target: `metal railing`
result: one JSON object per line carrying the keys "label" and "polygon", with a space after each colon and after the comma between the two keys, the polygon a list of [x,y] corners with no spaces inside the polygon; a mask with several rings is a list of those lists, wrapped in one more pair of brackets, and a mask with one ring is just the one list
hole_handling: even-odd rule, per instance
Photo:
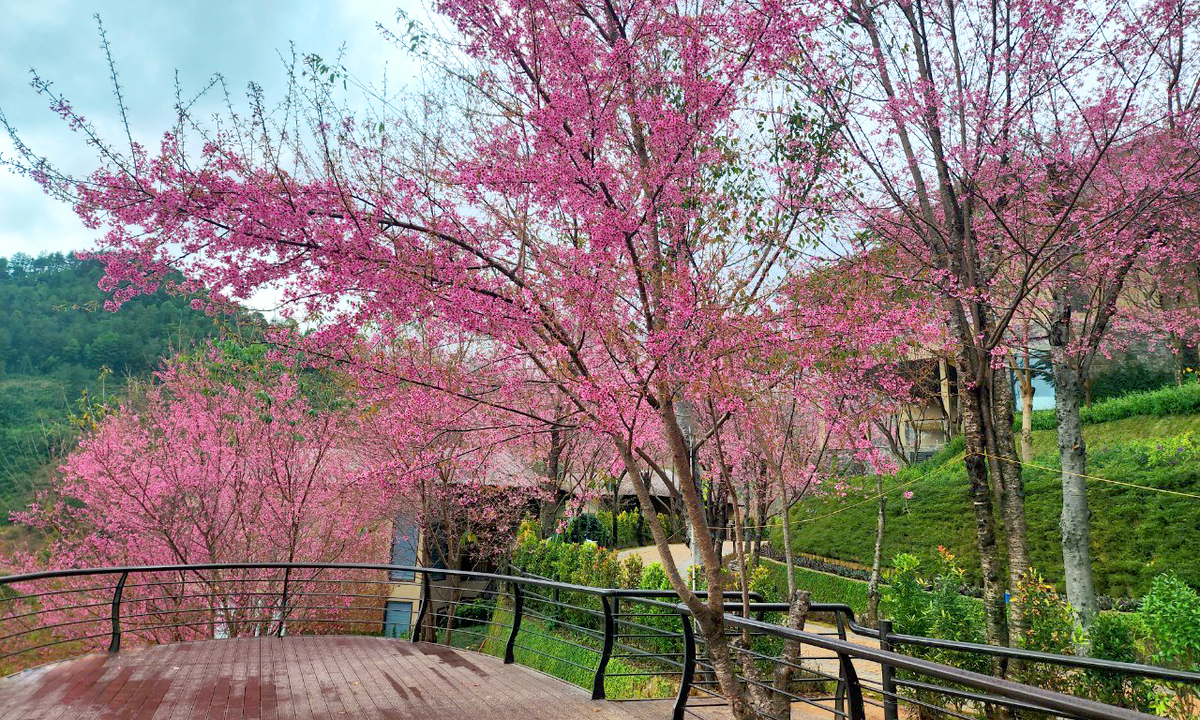
{"label": "metal railing", "polygon": [[[420,577],[419,607],[411,638],[480,650],[548,672],[591,689],[592,698],[673,699],[672,718],[728,701],[708,644],[714,640],[697,631],[691,611],[669,590],[600,588],[564,583],[541,577],[381,564],[335,563],[228,563],[61,570],[0,577],[0,660],[11,671],[97,649],[119,652],[124,642],[157,643],[222,637],[306,634],[382,634],[386,606],[396,582],[388,574],[403,571]],[[765,621],[765,613],[786,612],[787,605],[764,602],[756,595],[743,607],[740,592],[729,591],[722,627],[733,648],[732,672],[742,693],[776,699],[777,714],[759,710],[760,717],[788,720],[793,704],[819,708],[835,719],[865,720],[865,707],[875,704],[889,720],[906,707],[939,716],[966,717],[1004,706],[1017,712],[1093,720],[1136,720],[1154,716],[925,660],[895,651],[900,646],[924,646],[1129,674],[1161,681],[1200,683],[1199,673],[910,636],[860,627],[848,605],[813,603],[809,611],[835,614],[836,631],[826,634],[795,630]],[[793,663],[780,657],[785,643],[797,643],[806,651]],[[784,665],[794,672],[784,687],[765,677]],[[880,640],[878,649],[849,641],[846,631]]]}

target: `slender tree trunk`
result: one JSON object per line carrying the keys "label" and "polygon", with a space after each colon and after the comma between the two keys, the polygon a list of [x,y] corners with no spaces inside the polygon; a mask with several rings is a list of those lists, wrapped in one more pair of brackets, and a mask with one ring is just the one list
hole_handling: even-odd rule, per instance
{"label": "slender tree trunk", "polygon": [[539,517],[542,539],[552,536],[557,513],[558,505],[558,494],[561,490],[561,457],[565,447],[565,441],[562,435],[562,430],[556,425],[552,425],[550,429],[550,446],[547,459],[547,479],[550,486],[550,498],[543,501],[539,507]]}
{"label": "slender tree trunk", "polygon": [[[790,640],[784,642],[779,662],[774,664],[773,674],[760,667],[758,659],[745,650],[750,649],[750,638],[743,637],[733,643],[739,655],[746,678],[751,682],[747,684],[747,692],[753,713],[762,720],[784,720],[791,716],[791,702],[790,687],[796,666],[800,665],[801,645],[800,641]],[[810,591],[802,591],[791,595],[789,602],[789,610],[786,627],[803,631],[810,606]]]}
{"label": "slender tree trunk", "polygon": [[676,471],[685,517],[699,557],[698,567],[703,571],[709,594],[706,602],[693,593],[671,555],[666,535],[654,509],[647,483],[642,480],[637,462],[625,437],[612,436],[631,479],[659,552],[663,568],[672,587],[692,613],[696,627],[706,643],[709,656],[720,690],[729,700],[734,720],[745,720],[750,717],[744,687],[739,681],[728,638],[725,634],[720,553],[711,541],[702,497],[691,460],[691,454],[670,398],[675,394],[666,387],[658,387],[658,395],[669,400],[660,404],[659,413],[663,437]]}
{"label": "slender tree trunk", "polygon": [[1022,383],[1022,413],[1021,436],[1021,448],[1022,462],[1031,463],[1033,458],[1032,437],[1032,420],[1034,389],[1031,381],[1027,380]]}
{"label": "slender tree trunk", "polygon": [[[1029,571],[1028,537],[1022,467],[1017,460],[1013,429],[1014,420],[1013,413],[1014,399],[1011,373],[1007,368],[995,368],[993,394],[995,402],[993,406],[995,450],[999,474],[996,481],[1002,488],[1004,503],[1001,510],[1004,528],[1005,544],[1008,561],[1008,586],[1014,594]],[[1009,609],[1010,641],[1016,646],[1025,634],[1028,625],[1023,608],[1016,604],[1010,604]]]}
{"label": "slender tree trunk", "polygon": [[1173,355],[1174,375],[1175,383],[1176,387],[1182,387],[1184,378],[1185,356],[1186,347],[1182,337],[1178,333],[1172,332],[1170,341],[1174,351]]}
{"label": "slender tree trunk", "polygon": [[1082,393],[1079,371],[1067,353],[1071,313],[1066,291],[1056,291],[1055,312],[1050,331],[1051,358],[1055,389],[1055,404],[1063,499],[1060,521],[1065,583],[1068,600],[1074,609],[1081,625],[1087,629],[1097,611],[1090,552],[1090,514],[1086,492],[1086,451],[1080,414],[1080,397]]}
{"label": "slender tree trunk", "polygon": [[[983,410],[992,397],[984,372],[975,372],[975,358],[970,356],[970,350],[965,350],[959,354],[960,390],[960,408],[966,448],[965,463],[976,522],[976,543],[980,556],[985,616],[985,637],[990,644],[1008,646],[1009,640],[1006,606],[1004,596],[1005,587],[1001,560],[998,552],[992,496],[989,485]],[[1007,666],[1003,658],[992,658],[993,674],[1003,677]]]}
{"label": "slender tree trunk", "polygon": [[1032,463],[1032,423],[1033,401],[1035,391],[1033,383],[1033,373],[1030,362],[1030,356],[1027,347],[1023,352],[1023,366],[1016,365],[1016,361],[1010,358],[1010,364],[1019,382],[1022,408],[1021,413],[1021,458],[1024,463]]}
{"label": "slender tree trunk", "polygon": [[955,433],[956,424],[954,414],[954,409],[951,397],[951,385],[949,377],[949,365],[945,357],[940,357],[938,361],[939,371],[939,394],[947,428],[946,435],[947,439],[951,438]]}
{"label": "slender tree trunk", "polygon": [[883,540],[885,528],[886,508],[886,498],[884,494],[883,480],[882,476],[877,476],[876,488],[878,496],[878,505],[877,524],[871,574],[868,586],[868,602],[866,612],[867,623],[872,627],[878,627],[879,617],[880,588]]}
{"label": "slender tree trunk", "polygon": [[790,518],[790,506],[788,501],[786,484],[781,470],[777,473],[779,486],[782,515],[782,532],[784,547],[784,555],[789,598],[794,597],[797,591],[794,563],[794,553],[792,541]]}

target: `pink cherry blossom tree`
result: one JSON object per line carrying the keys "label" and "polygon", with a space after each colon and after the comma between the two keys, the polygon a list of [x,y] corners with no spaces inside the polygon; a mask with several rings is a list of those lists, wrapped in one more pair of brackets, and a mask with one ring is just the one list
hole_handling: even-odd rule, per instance
{"label": "pink cherry blossom tree", "polygon": [[[308,561],[377,562],[386,557],[393,500],[383,488],[361,492],[362,467],[354,448],[356,418],[324,381],[314,384],[290,367],[211,348],[172,360],[94,428],[67,459],[45,498],[15,518],[51,538],[46,549],[8,559],[22,571],[65,568]],[[320,616],[322,623],[362,621],[347,599],[316,603],[303,600],[316,573],[300,570],[293,579],[288,606],[279,605],[283,594],[278,570],[168,572],[133,576],[124,592],[126,617],[137,618],[128,629],[136,635],[161,642],[225,634],[255,634],[279,629],[297,605],[331,606],[297,611],[295,622]],[[67,592],[38,600],[56,621],[71,623],[106,622],[111,591],[101,589],[93,606],[79,600],[97,580],[87,576],[61,581]],[[333,606],[344,600],[348,614],[339,615]]]}
{"label": "pink cherry blossom tree", "polygon": [[[660,0],[618,6],[608,2],[525,0],[504,4],[450,0],[434,6],[448,18],[455,53],[442,64],[445,92],[414,98],[409,112],[347,116],[331,95],[339,71],[312,57],[306,67],[311,83],[274,114],[260,107],[216,130],[171,131],[153,152],[135,145],[123,153],[104,143],[66,102],[51,94],[53,107],[103,149],[103,167],[87,179],[66,179],[38,158],[27,156],[24,167],[50,190],[68,196],[88,223],[108,229],[100,246],[114,303],[159,286],[169,269],[238,299],[263,286],[278,285],[298,314],[323,318],[306,349],[369,365],[373,358],[346,352],[351,337],[401,338],[417,323],[435,335],[480,337],[503,373],[448,378],[400,377],[549,426],[569,424],[607,439],[637,492],[672,586],[694,613],[736,716],[746,714],[722,627],[720,552],[711,542],[697,545],[711,599],[693,594],[667,551],[667,537],[655,514],[642,472],[655,473],[679,494],[694,538],[708,535],[703,503],[679,409],[682,402],[734,412],[738,401],[713,394],[710,382],[728,359],[774,343],[772,325],[757,321],[801,257],[795,250],[815,228],[814,188],[827,160],[814,126],[781,118],[760,88],[812,26],[802,7],[715,0],[681,6]],[[526,403],[530,388],[557,393],[567,410],[548,413]],[[302,107],[313,139],[296,137],[294,111]]]}

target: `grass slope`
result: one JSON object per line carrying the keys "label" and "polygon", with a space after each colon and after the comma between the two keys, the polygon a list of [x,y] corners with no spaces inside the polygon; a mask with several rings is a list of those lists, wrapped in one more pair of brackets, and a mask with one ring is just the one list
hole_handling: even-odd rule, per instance
{"label": "grass slope", "polygon": [[[1171,569],[1192,586],[1200,586],[1200,500],[1089,481],[1089,501],[1092,512],[1092,544],[1097,592],[1114,596],[1141,596],[1155,574]],[[889,495],[887,528],[884,543],[885,559],[904,551],[930,559],[940,544],[959,556],[973,583],[978,583],[978,556],[975,550],[973,515],[961,453],[952,451],[899,474],[888,486],[917,480],[907,487],[915,497],[903,501],[898,491]],[[1200,494],[1200,465],[1191,453],[1178,455],[1192,460],[1178,461],[1173,458],[1174,444],[1193,445],[1188,433],[1200,435],[1200,415],[1138,416],[1084,426],[1091,475],[1138,485]],[[792,515],[795,550],[866,564],[872,557],[877,506],[873,501],[849,507],[874,493],[873,478],[857,478],[858,491],[845,498],[820,498],[807,503]],[[1034,432],[1034,462],[1024,470],[1027,516],[1032,564],[1050,581],[1061,583],[1062,573],[1058,524],[1061,496],[1055,430],[1049,429]],[[841,510],[836,514],[813,522],[804,520]],[[773,543],[781,543],[778,527],[772,533]],[[1169,444],[1159,451],[1156,437]]]}

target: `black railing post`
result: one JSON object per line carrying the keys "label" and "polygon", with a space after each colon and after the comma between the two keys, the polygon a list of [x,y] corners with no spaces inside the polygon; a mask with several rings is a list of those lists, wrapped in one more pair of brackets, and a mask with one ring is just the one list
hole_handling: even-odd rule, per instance
{"label": "black railing post", "polygon": [[684,612],[679,612],[684,643],[683,665],[678,695],[673,711],[672,720],[683,720],[696,668],[696,651],[695,640],[690,616]]}
{"label": "black railing post", "polygon": [[593,681],[592,700],[604,699],[606,697],[604,684],[607,665],[611,657],[614,642],[615,626],[613,604],[608,595],[601,595],[600,598],[602,602],[604,614],[604,635],[602,649]]}
{"label": "black railing post", "polygon": [[861,686],[850,656],[842,652],[838,652],[841,669],[841,674],[845,677],[847,696],[849,703],[849,720],[865,720],[865,713]]}
{"label": "black railing post", "polygon": [[422,580],[420,603],[420,607],[416,621],[412,631],[412,641],[419,642],[423,640],[422,635],[425,620],[427,616],[432,599],[431,590],[428,572],[421,572]]}
{"label": "black railing post", "polygon": [[123,590],[129,576],[129,572],[125,571],[121,575],[114,591],[113,599],[111,605],[111,636],[109,648],[109,652],[114,653],[119,651],[121,643],[120,616],[120,606],[123,594]]}
{"label": "black railing post", "polygon": [[612,635],[614,646],[619,638],[619,624],[616,619],[620,616],[620,609],[621,605],[619,596],[615,596],[611,598],[613,611],[613,630]]}
{"label": "black railing post", "polygon": [[[835,695],[835,711],[840,715],[844,712],[844,708],[847,689],[846,677],[839,664],[839,672]],[[839,611],[834,612],[837,635],[840,640],[846,640],[845,624],[843,614]]]}
{"label": "black railing post", "polygon": [[279,619],[276,634],[278,637],[282,637],[284,632],[285,620],[287,613],[287,607],[290,584],[290,579],[291,567],[285,568],[283,585],[281,593],[281,602],[279,610]]}
{"label": "black railing post", "polygon": [[[895,670],[891,665],[881,664],[881,688],[883,696],[883,706],[884,720],[897,720],[898,716],[897,690],[895,680]],[[889,652],[893,650],[889,637],[893,630],[893,623],[889,620],[880,620],[879,626],[880,634],[880,649]]]}
{"label": "black railing post", "polygon": [[514,663],[514,652],[516,639],[518,634],[521,622],[523,607],[523,595],[520,586],[517,582],[510,582],[514,600],[512,629],[507,643],[503,663],[510,664]]}

